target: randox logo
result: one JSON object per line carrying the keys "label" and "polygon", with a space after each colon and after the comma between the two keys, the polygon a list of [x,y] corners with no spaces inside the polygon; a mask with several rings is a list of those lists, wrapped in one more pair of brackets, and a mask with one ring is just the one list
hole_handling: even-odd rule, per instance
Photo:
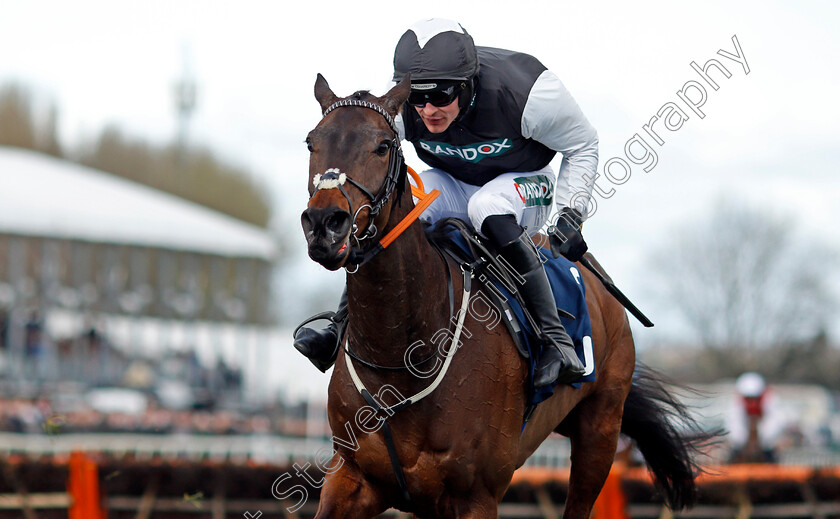
{"label": "randox logo", "polygon": [[461,146],[456,146],[446,143],[420,140],[419,143],[422,149],[435,155],[442,156],[458,157],[470,163],[477,163],[487,157],[493,157],[501,155],[505,153],[512,148],[512,144],[509,139],[505,138],[492,141]]}
{"label": "randox logo", "polygon": [[519,177],[514,179],[516,189],[521,199],[527,207],[534,206],[548,206],[552,203],[554,187],[553,183],[549,177],[544,175],[535,175],[527,177]]}

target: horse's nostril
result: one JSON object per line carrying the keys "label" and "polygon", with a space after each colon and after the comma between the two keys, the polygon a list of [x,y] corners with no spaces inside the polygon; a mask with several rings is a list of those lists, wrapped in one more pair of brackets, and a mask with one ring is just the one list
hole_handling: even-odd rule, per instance
{"label": "horse's nostril", "polygon": [[343,211],[341,211],[333,214],[328,217],[325,223],[327,230],[336,234],[343,234],[347,229],[349,221],[349,214]]}
{"label": "horse's nostril", "polygon": [[313,230],[313,223],[310,217],[308,209],[302,213],[301,218],[301,223],[305,233],[308,235],[312,234]]}
{"label": "horse's nostril", "polygon": [[350,228],[352,217],[348,212],[336,207],[329,207],[324,209],[316,208],[309,208],[302,213],[301,218],[301,223],[308,240],[313,240],[324,239],[331,243],[335,243],[344,240]]}

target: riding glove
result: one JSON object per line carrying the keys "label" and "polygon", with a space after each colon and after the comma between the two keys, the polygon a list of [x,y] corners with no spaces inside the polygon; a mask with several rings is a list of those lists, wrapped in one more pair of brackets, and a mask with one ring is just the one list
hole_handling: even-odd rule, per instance
{"label": "riding glove", "polygon": [[566,207],[562,209],[554,226],[548,228],[550,247],[555,258],[562,255],[573,262],[579,261],[587,250],[587,245],[582,236],[581,232],[582,216],[578,210]]}

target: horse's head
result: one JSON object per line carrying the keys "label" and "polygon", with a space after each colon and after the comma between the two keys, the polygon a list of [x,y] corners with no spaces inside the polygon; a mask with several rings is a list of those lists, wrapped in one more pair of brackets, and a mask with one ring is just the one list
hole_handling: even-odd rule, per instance
{"label": "horse's head", "polygon": [[400,173],[404,170],[398,136],[393,121],[409,94],[410,85],[408,76],[382,97],[376,97],[365,91],[359,91],[345,98],[339,98],[330,89],[326,80],[319,73],[315,85],[315,95],[325,116],[305,139],[310,152],[309,185],[310,200],[301,218],[310,257],[328,269],[335,270],[347,264],[353,244],[365,243],[387,225],[388,214],[395,197],[391,196],[398,184],[405,182]]}

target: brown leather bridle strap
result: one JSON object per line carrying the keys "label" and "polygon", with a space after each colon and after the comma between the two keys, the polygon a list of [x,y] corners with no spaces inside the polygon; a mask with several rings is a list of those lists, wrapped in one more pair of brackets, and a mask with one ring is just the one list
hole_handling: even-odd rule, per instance
{"label": "brown leather bridle strap", "polygon": [[[375,237],[378,231],[374,225],[374,221],[395,191],[401,178],[406,175],[406,166],[400,144],[399,131],[392,116],[381,106],[372,102],[349,98],[337,101],[328,107],[323,113],[323,118],[336,109],[343,107],[360,107],[372,110],[383,116],[394,134],[394,138],[390,144],[390,153],[388,171],[384,182],[379,192],[374,195],[369,190],[346,174],[342,174],[344,178],[337,186],[350,204],[350,209],[354,219],[353,225],[356,230],[355,220],[364,205],[354,212],[352,203],[342,184],[347,182],[359,189],[370,199],[368,218],[368,223],[360,236],[356,236],[357,241],[361,241]],[[347,260],[349,264],[358,266],[367,261],[377,253],[380,246],[377,243],[365,249],[356,249],[351,247],[350,255]],[[340,176],[336,173],[335,178]]]}

